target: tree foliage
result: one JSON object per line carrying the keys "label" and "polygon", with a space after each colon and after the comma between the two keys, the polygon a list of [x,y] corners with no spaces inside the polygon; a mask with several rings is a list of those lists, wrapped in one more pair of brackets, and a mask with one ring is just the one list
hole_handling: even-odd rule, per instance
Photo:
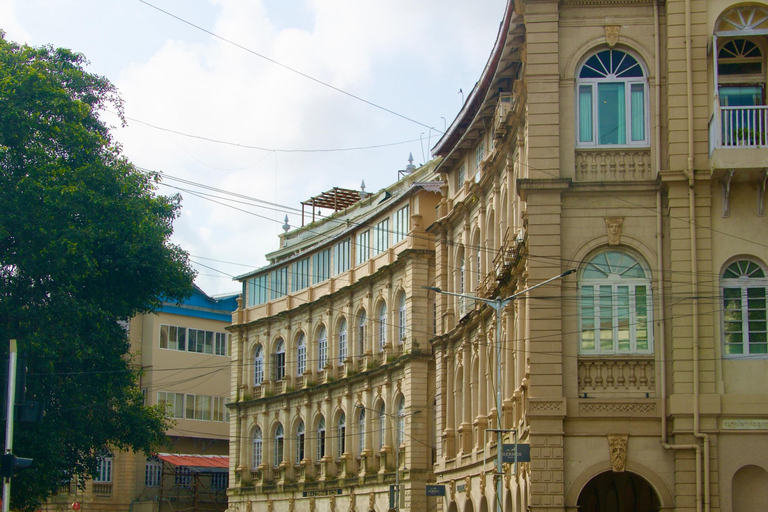
{"label": "tree foliage", "polygon": [[15,338],[28,366],[27,398],[43,401],[47,415],[41,424],[16,425],[14,453],[34,459],[33,467],[13,479],[13,507],[29,509],[71,477],[92,475],[98,453],[114,448],[148,451],[163,440],[167,424],[160,410],[145,407],[136,384],[138,371],[131,365],[127,335],[118,322],[158,307],[163,297],[184,298],[189,295],[194,275],[185,252],[169,242],[181,198],[154,195],[158,176],[140,172],[124,157],[100,114],[109,107],[122,118],[122,104],[114,86],[105,78],[85,71],[85,57],[72,51],[48,46],[35,48],[8,42],[0,30],[0,353],[7,354],[9,339]]}

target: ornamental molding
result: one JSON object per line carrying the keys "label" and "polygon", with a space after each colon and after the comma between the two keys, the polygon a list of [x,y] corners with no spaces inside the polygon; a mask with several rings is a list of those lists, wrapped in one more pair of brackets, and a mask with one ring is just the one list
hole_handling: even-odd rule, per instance
{"label": "ornamental molding", "polygon": [[564,416],[566,409],[564,399],[553,400],[529,399],[528,416]]}
{"label": "ornamental molding", "polygon": [[631,403],[623,402],[619,403],[613,402],[589,402],[581,402],[579,405],[579,413],[586,415],[604,416],[611,415],[655,415],[657,411],[657,402],[647,403]]}
{"label": "ornamental molding", "polygon": [[724,430],[768,430],[768,419],[764,418],[754,418],[748,419],[722,419],[721,424],[721,428]]}

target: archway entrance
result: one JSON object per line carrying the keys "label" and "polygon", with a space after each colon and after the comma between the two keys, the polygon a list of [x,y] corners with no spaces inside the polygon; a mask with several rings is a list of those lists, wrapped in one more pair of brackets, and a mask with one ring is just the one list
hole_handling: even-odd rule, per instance
{"label": "archway entrance", "polygon": [[646,480],[636,474],[629,472],[613,472],[609,471],[598,475],[591,479],[581,491],[578,501],[579,512],[657,512],[660,508],[660,501],[655,491]]}

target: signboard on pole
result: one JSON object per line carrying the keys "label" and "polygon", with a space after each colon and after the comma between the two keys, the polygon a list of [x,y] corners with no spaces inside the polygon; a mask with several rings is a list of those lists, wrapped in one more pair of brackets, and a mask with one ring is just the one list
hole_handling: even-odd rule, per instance
{"label": "signboard on pole", "polygon": [[516,462],[530,462],[530,444],[502,444],[502,462],[507,463],[515,463],[515,454],[517,454]]}
{"label": "signboard on pole", "polygon": [[440,496],[444,497],[446,494],[445,485],[436,485],[426,484],[426,496],[436,496],[434,497]]}

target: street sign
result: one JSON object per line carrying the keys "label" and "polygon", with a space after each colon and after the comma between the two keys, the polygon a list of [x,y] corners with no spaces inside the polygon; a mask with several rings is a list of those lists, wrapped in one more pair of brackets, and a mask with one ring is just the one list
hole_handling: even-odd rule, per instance
{"label": "street sign", "polygon": [[446,496],[445,485],[434,485],[426,484],[426,496]]}
{"label": "street sign", "polygon": [[515,451],[517,451],[517,462],[530,462],[530,444],[502,444],[502,462],[507,463],[515,463]]}

